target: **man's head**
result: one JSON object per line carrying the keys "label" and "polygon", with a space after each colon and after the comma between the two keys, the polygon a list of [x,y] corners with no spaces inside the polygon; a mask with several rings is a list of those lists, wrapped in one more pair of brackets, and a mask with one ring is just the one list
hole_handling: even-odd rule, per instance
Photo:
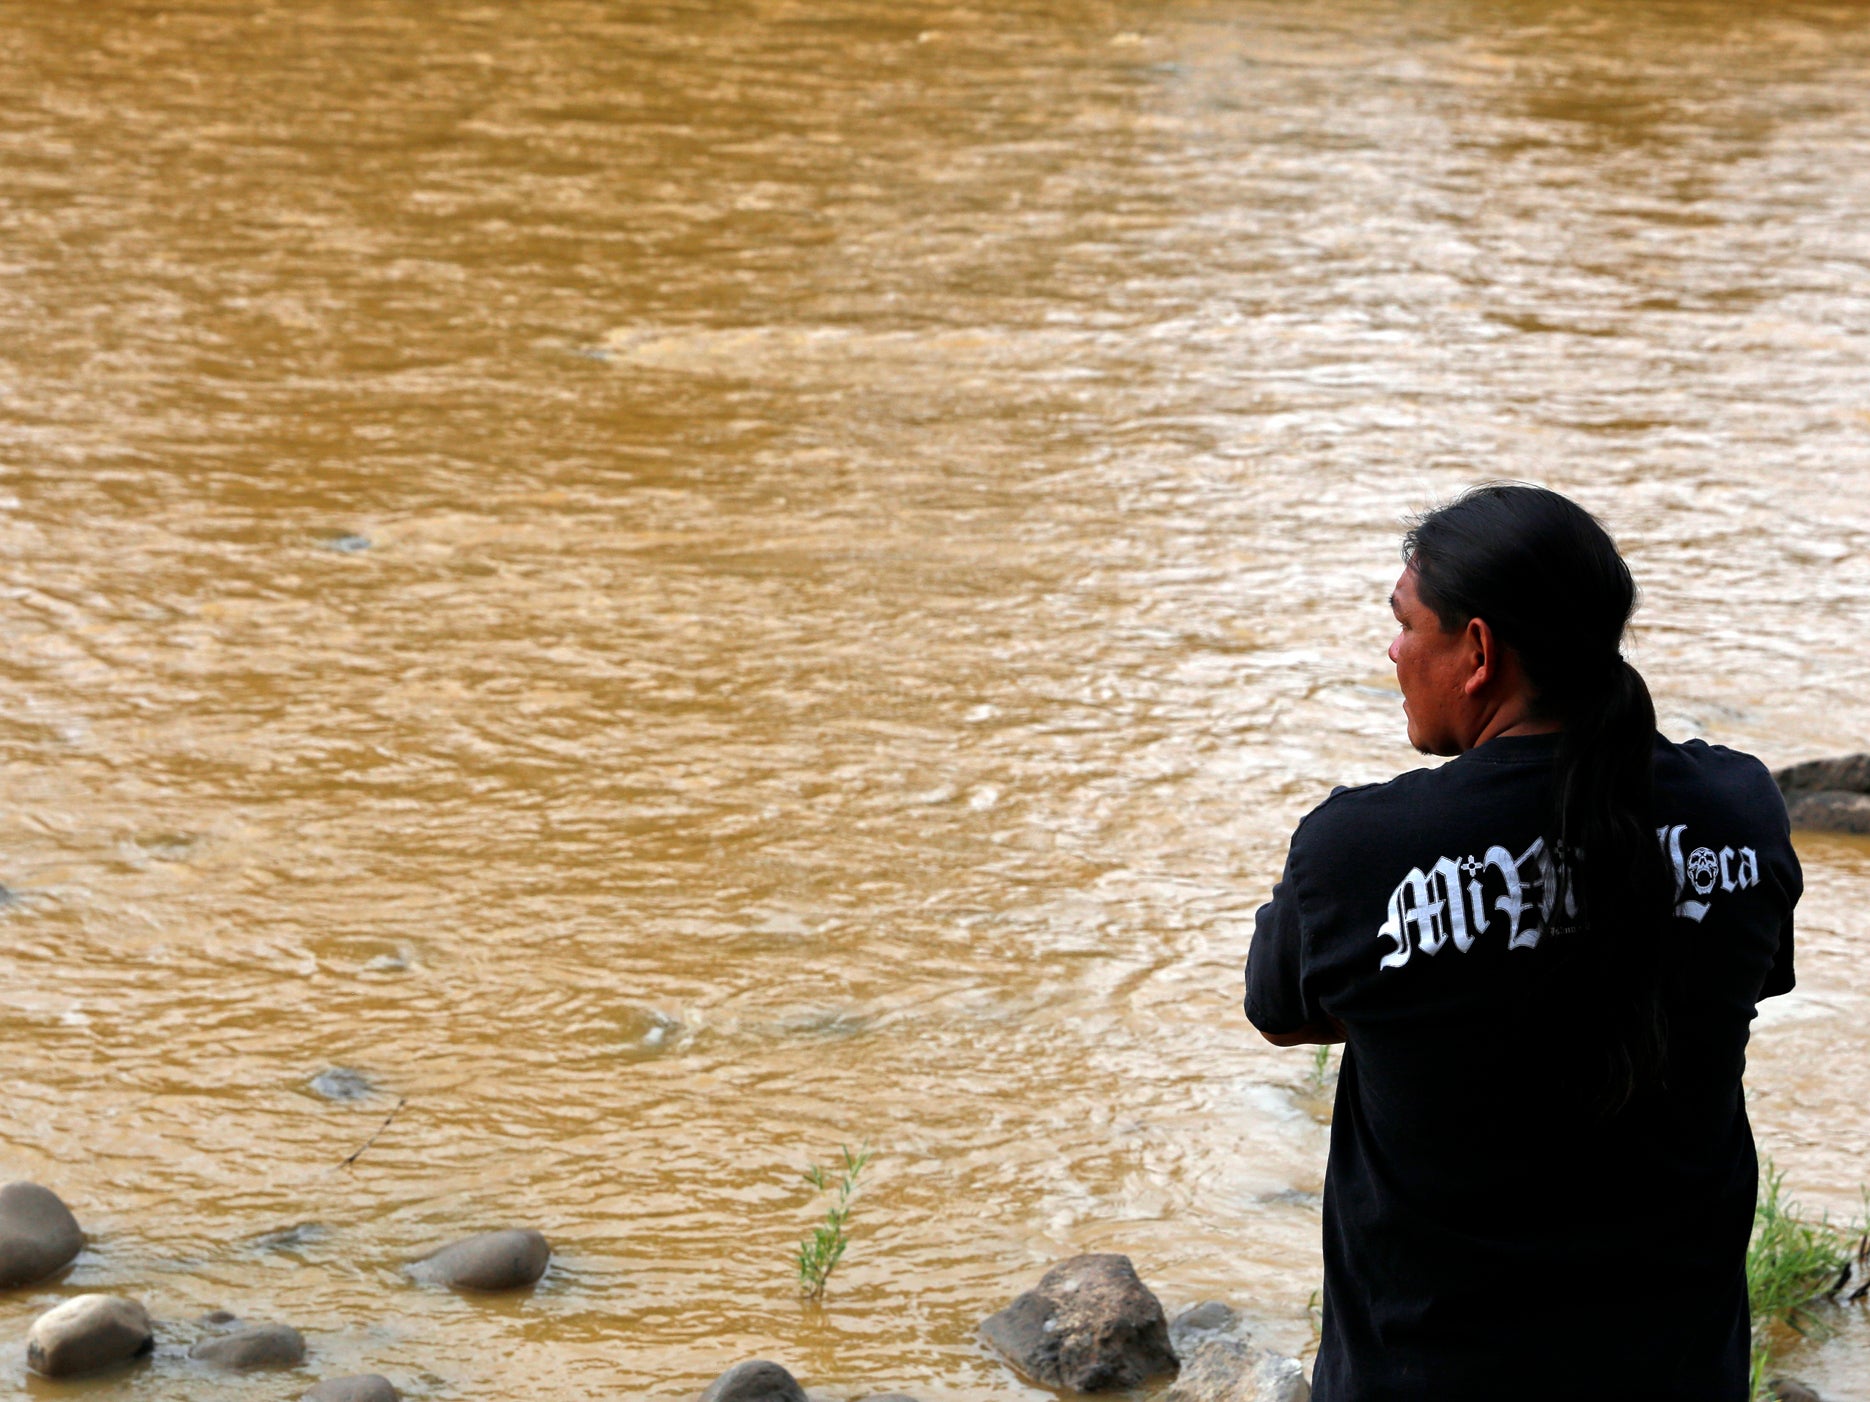
{"label": "man's head", "polygon": [[1542,843],[1555,862],[1546,901],[1576,901],[1581,917],[1580,997],[1585,1036],[1599,1039],[1607,1059],[1600,1107],[1614,1114],[1640,1092],[1662,1086],[1667,1064],[1667,1031],[1660,994],[1664,931],[1673,898],[1671,874],[1654,838],[1656,716],[1644,679],[1619,654],[1620,639],[1637,597],[1629,570],[1601,525],[1588,512],[1557,493],[1521,484],[1488,484],[1417,520],[1405,539],[1406,569],[1394,597],[1401,630],[1390,651],[1402,686],[1412,743],[1436,753],[1458,753],[1499,735],[1557,730]]}
{"label": "man's head", "polygon": [[1557,493],[1523,484],[1487,484],[1418,519],[1404,540],[1406,567],[1390,600],[1400,628],[1389,650],[1403,694],[1411,744],[1425,753],[1458,754],[1497,734],[1559,729],[1585,716],[1621,680],[1620,638],[1636,599],[1632,578],[1609,535],[1589,513]]}
{"label": "man's head", "polygon": [[1512,650],[1503,648],[1487,621],[1473,617],[1451,629],[1422,598],[1417,570],[1412,563],[1401,574],[1389,600],[1399,628],[1388,650],[1402,693],[1409,741],[1420,753],[1452,756],[1480,744],[1481,737],[1528,721],[1536,709],[1536,699]]}

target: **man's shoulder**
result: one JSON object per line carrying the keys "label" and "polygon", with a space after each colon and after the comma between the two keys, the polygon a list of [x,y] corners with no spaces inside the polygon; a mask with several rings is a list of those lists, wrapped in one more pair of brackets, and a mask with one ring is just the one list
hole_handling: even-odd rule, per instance
{"label": "man's shoulder", "polygon": [[1780,790],[1764,762],[1750,753],[1695,738],[1677,742],[1659,735],[1657,750],[1659,777],[1665,781],[1696,782],[1713,786],[1741,799],[1772,796],[1776,801]]}
{"label": "man's shoulder", "polygon": [[1447,766],[1409,770],[1388,780],[1357,785],[1339,785],[1301,820],[1293,838],[1294,846],[1331,845],[1349,836],[1360,836],[1398,821],[1403,815],[1420,813],[1425,802],[1430,801],[1448,784]]}
{"label": "man's shoulder", "polygon": [[1750,753],[1697,739],[1675,742],[1659,737],[1656,772],[1658,793],[1665,813],[1693,812],[1720,813],[1780,835],[1788,831],[1784,796],[1765,763]]}

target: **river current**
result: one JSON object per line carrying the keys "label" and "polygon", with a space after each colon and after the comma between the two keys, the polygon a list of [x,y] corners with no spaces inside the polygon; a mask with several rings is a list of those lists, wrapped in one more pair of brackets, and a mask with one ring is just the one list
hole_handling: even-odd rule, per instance
{"label": "river current", "polygon": [[[1068,1253],[1123,1250],[1168,1306],[1231,1299],[1273,1347],[1309,1351],[1329,1089],[1243,1024],[1239,967],[1293,823],[1331,788],[1408,768],[1386,606],[1407,514],[1488,477],[1542,480],[1603,514],[1646,591],[1632,645],[1667,729],[1790,761],[1865,748],[1870,689],[1870,10],[1858,4],[1027,0],[993,6],[851,0],[478,4],[438,0],[0,0],[0,1056],[0,1169],[56,1187],[92,1235],[71,1275],[0,1300],[0,1380],[37,1395],[218,1400],[295,1395],[299,1382],[214,1379],[177,1356],[193,1317],[220,1307],[304,1329],[317,1373],[383,1371],[416,1398],[683,1398],[738,1358],[772,1356],[832,1398],[899,1389],[933,1402],[1032,1396],[975,1337],[978,1322]],[[1801,834],[1800,989],[1762,1010],[1748,1073],[1756,1134],[1798,1198],[1849,1217],[1870,1167],[1869,845]],[[135,1293],[167,1324],[164,1353],[141,1370],[56,1389],[26,1377],[20,1342],[34,1314],[82,1289]],[[537,1225],[558,1253],[537,1294],[470,1300],[412,1286],[401,1264],[467,1230]],[[825,1305],[801,1305],[790,1255],[824,1207],[800,1175],[847,1144],[875,1150]],[[1835,1402],[1870,1400],[1870,1328],[1853,1313],[1797,1366]]]}

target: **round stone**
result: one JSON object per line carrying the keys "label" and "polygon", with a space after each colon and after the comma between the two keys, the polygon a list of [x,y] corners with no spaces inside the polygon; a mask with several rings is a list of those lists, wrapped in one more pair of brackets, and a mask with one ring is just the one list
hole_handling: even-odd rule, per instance
{"label": "round stone", "polygon": [[285,1324],[266,1323],[243,1327],[227,1334],[201,1341],[189,1350],[189,1357],[224,1371],[244,1372],[267,1368],[296,1366],[304,1360],[305,1344],[300,1332]]}
{"label": "round stone", "polygon": [[400,1394],[389,1380],[379,1375],[369,1374],[342,1377],[324,1380],[302,1395],[301,1402],[399,1402]]}
{"label": "round stone", "polygon": [[39,1316],[30,1329],[26,1359],[31,1368],[47,1377],[66,1377],[92,1372],[135,1358],[153,1347],[153,1330],[147,1312],[141,1304],[127,1298],[88,1293],[73,1298]]}
{"label": "round stone", "polygon": [[13,1288],[46,1278],[67,1266],[84,1246],[84,1234],[66,1205],[50,1190],[31,1182],[14,1182],[0,1189],[0,1288]]}
{"label": "round stone", "polygon": [[480,1234],[451,1244],[410,1266],[411,1274],[420,1280],[455,1288],[479,1291],[498,1291],[531,1287],[542,1277],[550,1261],[551,1249],[545,1237],[534,1229],[513,1229]]}

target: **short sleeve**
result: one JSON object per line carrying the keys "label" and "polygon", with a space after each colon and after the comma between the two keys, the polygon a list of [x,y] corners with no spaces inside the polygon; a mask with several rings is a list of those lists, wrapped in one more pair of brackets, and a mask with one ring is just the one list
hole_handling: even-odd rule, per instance
{"label": "short sleeve", "polygon": [[1253,1026],[1263,1033],[1280,1034],[1292,1033],[1324,1020],[1325,1014],[1304,993],[1305,932],[1291,856],[1283,876],[1272,892],[1272,899],[1258,910],[1245,973],[1246,983],[1245,1014]]}
{"label": "short sleeve", "polygon": [[1773,963],[1766,977],[1760,993],[1761,998],[1782,995],[1793,990],[1796,982],[1794,963],[1794,924],[1792,915],[1788,913],[1782,927]]}

